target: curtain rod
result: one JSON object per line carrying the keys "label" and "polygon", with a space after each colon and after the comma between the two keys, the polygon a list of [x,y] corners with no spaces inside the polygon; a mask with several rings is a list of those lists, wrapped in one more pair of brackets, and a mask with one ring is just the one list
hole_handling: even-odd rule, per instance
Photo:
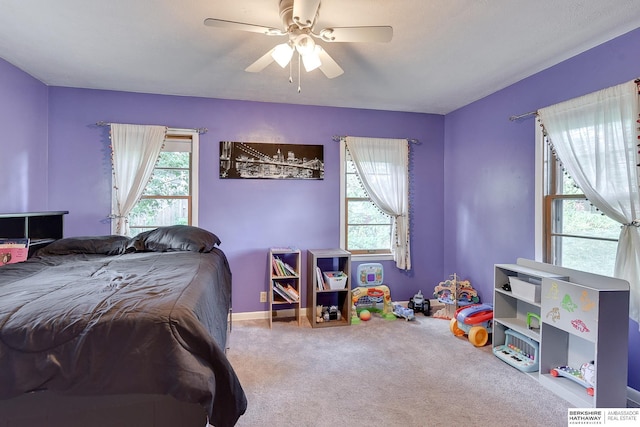
{"label": "curtain rod", "polygon": [[[537,111],[533,111],[518,115],[514,115],[509,117],[509,121],[514,121],[532,116],[537,116],[539,111],[535,110]],[[639,84],[640,84],[640,78],[634,79],[634,83]]]}
{"label": "curtain rod", "polygon": [[[196,131],[200,134],[204,134],[208,132],[208,128],[187,128],[183,130],[192,130]],[[98,126],[109,126],[113,123],[102,121],[100,121],[95,124]],[[171,129],[178,129],[176,128],[168,128]]]}
{"label": "curtain rod", "polygon": [[[347,137],[348,136],[342,136],[334,135],[332,138],[333,141],[338,142]],[[405,139],[410,143],[418,144],[420,143],[418,139],[401,138],[401,139]]]}
{"label": "curtain rod", "polygon": [[526,118],[530,116],[537,116],[539,112],[535,111],[531,111],[523,114],[510,116],[509,119],[511,121],[515,121],[521,119]]}

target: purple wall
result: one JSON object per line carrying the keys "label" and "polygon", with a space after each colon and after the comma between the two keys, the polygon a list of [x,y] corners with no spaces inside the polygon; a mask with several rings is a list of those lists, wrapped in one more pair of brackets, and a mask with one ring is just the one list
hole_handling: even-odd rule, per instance
{"label": "purple wall", "polygon": [[0,212],[19,212],[44,210],[47,206],[47,132],[48,128],[47,117],[47,103],[48,96],[46,86],[2,59],[0,59],[0,126],[2,133],[0,140],[0,171],[2,171],[4,183],[0,200]]}
{"label": "purple wall", "polygon": [[[639,29],[522,81],[443,117],[434,115],[246,102],[47,87],[0,59],[0,122],[8,132],[0,141],[0,170],[20,169],[14,191],[0,199],[0,211],[67,210],[66,235],[108,234],[109,228],[110,165],[107,128],[94,126],[97,121],[160,124],[176,127],[207,127],[210,131],[201,137],[201,178],[200,225],[220,235],[234,274],[234,308],[235,312],[264,311],[267,306],[258,302],[258,292],[267,288],[267,251],[270,246],[294,245],[304,249],[338,246],[339,208],[338,144],[331,140],[332,135],[355,135],[416,138],[423,142],[415,150],[413,185],[413,271],[403,275],[386,262],[385,276],[395,300],[406,300],[419,289],[428,294],[434,285],[453,272],[471,280],[486,302],[492,299],[493,263],[512,262],[518,257],[534,257],[534,120],[511,122],[507,118],[640,76]],[[326,178],[321,181],[218,180],[218,144],[220,140],[321,144],[325,146]],[[629,385],[640,390],[640,345],[638,324],[630,321]]]}
{"label": "purple wall", "polygon": [[[201,136],[200,205],[200,226],[219,234],[234,275],[234,312],[264,311],[267,305],[259,302],[259,292],[266,290],[268,282],[267,255],[269,247],[289,245],[305,249],[339,247],[339,143],[332,141],[332,135],[352,135],[418,138],[422,143],[414,148],[413,203],[413,244],[414,270],[405,275],[389,264],[385,272],[394,299],[406,300],[420,288],[426,292],[442,279],[443,213],[439,207],[443,205],[443,116],[436,115],[289,105],[62,88],[50,88],[50,183],[49,208],[70,210],[65,223],[65,235],[108,234],[110,229],[105,217],[109,214],[111,175],[108,142],[108,128],[92,125],[99,121],[169,125],[173,127],[207,127],[209,132]],[[310,144],[324,144],[325,179],[314,181],[286,180],[219,180],[219,144],[221,140]],[[302,261],[306,267],[306,252]]]}
{"label": "purple wall", "polygon": [[[534,258],[534,148],[534,118],[511,123],[507,117],[527,112],[640,77],[640,56],[637,51],[640,44],[640,29],[637,29],[458,110],[445,116],[445,171],[456,171],[445,176],[445,272],[455,272],[471,280],[485,301],[492,299],[493,264],[515,262],[518,257]],[[640,390],[640,334],[637,323],[630,320],[629,385]]]}

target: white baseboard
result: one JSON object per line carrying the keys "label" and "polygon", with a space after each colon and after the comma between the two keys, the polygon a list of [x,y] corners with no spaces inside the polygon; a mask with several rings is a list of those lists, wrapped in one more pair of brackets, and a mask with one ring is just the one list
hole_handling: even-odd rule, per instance
{"label": "white baseboard", "polygon": [[258,311],[256,312],[244,312],[240,313],[234,312],[232,314],[232,321],[254,320],[267,319],[268,317],[268,311]]}
{"label": "white baseboard", "polygon": [[[268,319],[269,313],[268,311],[258,311],[254,312],[249,312],[237,313],[235,311],[232,315],[232,320],[233,322],[237,321],[256,320]],[[284,309],[275,311],[275,317],[279,318],[282,317],[295,317],[295,309]],[[305,317],[306,315],[306,308],[302,308],[300,311],[300,316]]]}
{"label": "white baseboard", "polygon": [[640,391],[634,389],[630,387],[627,387],[627,407],[632,408],[640,408]]}

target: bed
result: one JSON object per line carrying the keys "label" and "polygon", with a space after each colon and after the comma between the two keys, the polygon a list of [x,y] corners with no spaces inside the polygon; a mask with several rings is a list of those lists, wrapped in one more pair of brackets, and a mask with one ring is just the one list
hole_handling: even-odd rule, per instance
{"label": "bed", "polygon": [[203,229],[187,226],[170,226],[148,231],[130,239],[122,236],[81,237],[60,239],[41,249],[28,261],[0,266],[0,403],[15,402],[45,393],[60,397],[168,396],[172,400],[198,407],[216,427],[233,426],[246,409],[246,397],[239,381],[225,354],[231,298],[231,272],[217,236]]}

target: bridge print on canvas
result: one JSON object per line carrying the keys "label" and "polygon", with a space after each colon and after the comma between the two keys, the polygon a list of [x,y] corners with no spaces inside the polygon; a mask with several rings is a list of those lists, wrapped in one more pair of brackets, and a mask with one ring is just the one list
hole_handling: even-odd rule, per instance
{"label": "bridge print on canvas", "polygon": [[220,178],[285,179],[324,179],[323,145],[286,144],[220,141]]}

